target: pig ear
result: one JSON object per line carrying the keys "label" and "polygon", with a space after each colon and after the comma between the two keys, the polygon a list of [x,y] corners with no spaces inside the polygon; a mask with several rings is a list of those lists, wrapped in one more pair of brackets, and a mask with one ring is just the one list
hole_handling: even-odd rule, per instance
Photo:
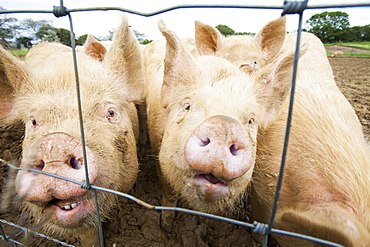
{"label": "pig ear", "polygon": [[[260,90],[259,101],[266,109],[266,120],[265,124],[268,124],[277,118],[279,114],[283,104],[288,95],[290,91],[293,70],[294,58],[294,51],[290,51],[285,53],[278,57],[275,61],[270,64],[266,65],[260,72],[256,73],[257,81],[257,86]],[[302,55],[308,50],[305,43],[301,48],[300,55]]]}
{"label": "pig ear", "polygon": [[209,25],[203,23],[199,21],[195,21],[195,40],[196,46],[200,55],[213,55],[221,48],[224,38],[224,37],[219,31],[219,30]]}
{"label": "pig ear", "polygon": [[277,55],[281,48],[284,42],[286,34],[286,17],[284,14],[284,16],[277,18],[277,19],[270,22],[264,26],[256,36],[255,38],[260,45],[262,49],[264,56],[265,60],[269,60],[273,58]]}
{"label": "pig ear", "polygon": [[142,65],[142,61],[139,42],[128,24],[127,16],[123,13],[122,18],[122,22],[115,32],[112,43],[103,61],[113,73],[117,75],[118,81],[125,81],[128,88],[123,90],[123,98],[130,102],[143,100],[144,92],[144,75]]}
{"label": "pig ear", "polygon": [[21,89],[23,81],[25,82],[27,75],[27,73],[23,63],[16,58],[7,51],[0,46],[0,124],[10,125],[20,120],[17,113],[14,103],[15,99],[15,94]]}
{"label": "pig ear", "polygon": [[84,53],[98,60],[98,61],[102,61],[107,51],[105,47],[97,40],[91,35],[88,35],[86,40],[84,44]]}
{"label": "pig ear", "polygon": [[195,77],[193,72],[196,68],[193,60],[190,54],[184,47],[178,36],[172,31],[166,28],[166,26],[162,20],[159,20],[158,25],[159,29],[163,35],[166,39],[166,52],[164,62],[164,78],[162,86],[162,98],[163,106],[166,107],[170,101],[169,99],[171,94],[175,89],[177,87],[181,85],[189,85],[195,83]]}

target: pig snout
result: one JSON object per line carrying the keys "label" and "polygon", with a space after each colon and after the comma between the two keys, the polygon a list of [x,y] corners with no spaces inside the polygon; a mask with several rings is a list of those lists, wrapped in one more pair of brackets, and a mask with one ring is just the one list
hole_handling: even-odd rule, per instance
{"label": "pig snout", "polygon": [[224,194],[229,192],[228,184],[244,175],[252,166],[254,158],[253,148],[249,136],[242,125],[236,120],[227,116],[217,115],[209,118],[199,125],[190,136],[185,145],[185,157],[191,169],[195,171],[197,175],[188,182],[199,187],[206,195],[206,200],[213,201]]}
{"label": "pig snout", "polygon": [[[46,135],[36,142],[29,150],[27,154],[23,158],[21,166],[38,170],[61,176],[80,182],[85,181],[85,167],[81,142],[77,139],[67,134],[58,132]],[[71,211],[81,205],[86,204],[86,195],[88,191],[77,184],[60,179],[30,171],[22,171],[18,173],[16,180],[16,188],[19,195],[23,197],[27,201],[41,205],[53,207],[66,212]],[[98,174],[98,167],[97,162],[91,150],[86,146],[86,154],[88,166],[89,180],[92,184],[96,181]],[[75,220],[79,220],[78,215],[74,215]]]}

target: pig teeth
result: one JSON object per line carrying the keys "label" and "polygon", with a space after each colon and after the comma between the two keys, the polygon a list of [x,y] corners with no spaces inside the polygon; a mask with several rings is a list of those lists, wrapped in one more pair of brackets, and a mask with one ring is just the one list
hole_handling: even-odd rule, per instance
{"label": "pig teeth", "polygon": [[64,210],[68,210],[66,211],[73,209],[77,207],[80,203],[73,203],[70,205],[62,206],[61,208]]}
{"label": "pig teeth", "polygon": [[190,183],[186,183],[186,186],[190,188],[191,188],[195,187]]}

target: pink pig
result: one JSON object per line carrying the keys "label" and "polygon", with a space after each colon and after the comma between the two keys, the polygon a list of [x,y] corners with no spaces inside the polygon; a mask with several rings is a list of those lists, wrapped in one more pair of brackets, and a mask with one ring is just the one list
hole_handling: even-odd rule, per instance
{"label": "pink pig", "polygon": [[[0,50],[1,77],[0,86],[2,92],[0,96],[0,120],[2,124],[9,125],[21,120],[25,123],[25,134],[23,144],[22,168],[30,168],[66,177],[81,182],[85,181],[85,165],[88,167],[89,179],[94,185],[124,192],[129,192],[136,180],[139,166],[136,151],[136,141],[138,137],[138,120],[134,102],[142,99],[144,80],[141,64],[141,58],[138,41],[130,29],[125,15],[121,24],[116,31],[112,45],[102,61],[78,51],[77,58],[86,144],[86,165],[83,157],[73,64],[71,48],[57,43],[43,43],[36,46],[29,51],[24,63],[19,61],[4,50]],[[99,246],[94,198],[92,192],[84,189],[74,183],[28,171],[21,170],[16,177],[16,189],[20,197],[24,198],[23,207],[34,217],[36,222],[43,221],[42,229],[47,233],[59,238],[80,237],[82,246]],[[111,217],[111,210],[117,206],[117,195],[98,191],[99,208],[103,221]]]}
{"label": "pink pig", "polygon": [[[308,49],[301,57],[299,62],[293,119],[283,184],[274,227],[332,241],[347,246],[370,246],[370,157],[360,123],[351,105],[336,85],[324,46],[318,38],[308,33],[302,33],[302,41]],[[198,50],[201,54],[213,55],[226,58],[248,74],[256,75],[267,66],[276,63],[283,53],[295,50],[296,33],[286,35],[285,26],[285,16],[267,23],[255,37],[241,37],[225,38],[214,28],[200,22],[196,23],[196,41]],[[258,221],[268,223],[271,212],[280,167],[288,107],[286,100],[279,115],[268,127],[259,130],[257,142],[257,157],[252,182],[252,191],[250,199],[252,206],[252,217]],[[273,235],[281,246],[316,246],[313,242],[298,239],[281,235]]]}
{"label": "pink pig", "polygon": [[[143,52],[144,66],[147,79],[147,108],[149,133],[151,144],[155,153],[159,155],[160,176],[164,192],[162,204],[166,206],[175,206],[179,195],[192,209],[215,213],[233,209],[234,203],[244,197],[251,178],[256,157],[256,146],[258,129],[264,127],[278,115],[281,106],[289,89],[293,59],[293,52],[285,54],[276,64],[266,67],[256,79],[257,83],[253,83],[254,79],[249,76],[225,59],[212,56],[198,56],[192,57],[177,35],[160,22],[159,27],[167,42],[156,41],[146,47]],[[162,212],[162,225],[165,229],[170,230],[173,213]],[[267,75],[269,83],[264,90],[256,86],[264,81]]]}

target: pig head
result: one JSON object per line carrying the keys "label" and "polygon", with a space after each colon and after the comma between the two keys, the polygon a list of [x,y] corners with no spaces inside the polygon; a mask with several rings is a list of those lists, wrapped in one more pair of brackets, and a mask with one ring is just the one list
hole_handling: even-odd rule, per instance
{"label": "pig head", "polygon": [[[1,77],[0,112],[1,123],[8,125],[18,121],[24,121],[25,127],[21,167],[34,169],[58,175],[81,182],[85,181],[85,165],[88,169],[89,179],[94,185],[124,192],[128,192],[135,182],[139,167],[136,152],[136,142],[138,135],[138,121],[134,102],[142,99],[143,75],[141,68],[141,60],[138,42],[130,29],[125,15],[121,24],[115,32],[113,42],[102,63],[88,55],[78,52],[77,59],[82,106],[82,115],[86,146],[82,146],[76,91],[76,87],[71,48],[55,43],[41,43],[30,50],[24,62],[20,62],[3,49],[0,50]],[[37,221],[43,220],[43,227],[46,232],[61,236],[72,235],[87,239],[96,239],[96,232],[91,236],[85,236],[88,229],[96,229],[96,217],[93,193],[74,183],[29,171],[21,170],[16,177],[16,189],[20,197],[24,199],[24,206]],[[117,206],[117,197],[111,194],[98,192],[99,207],[103,220],[111,217],[110,210]],[[83,149],[86,150],[86,164],[83,156]]]}
{"label": "pig head", "polygon": [[[259,74],[258,80],[264,80],[268,77],[269,83],[265,90],[257,90],[250,77],[226,60],[213,56],[200,56],[192,58],[187,49],[183,45],[177,35],[160,22],[159,27],[167,42],[164,60],[164,66],[156,68],[151,67],[145,74],[153,76],[147,78],[147,98],[149,129],[149,133],[152,145],[159,154],[160,172],[164,189],[163,204],[168,206],[176,203],[177,194],[193,209],[214,213],[223,211],[227,208],[232,208],[235,202],[241,199],[245,194],[252,175],[256,152],[257,131],[259,127],[264,126],[270,122],[279,111],[280,106],[289,90],[289,79],[293,55],[289,53],[275,65],[270,67]],[[155,43],[145,49],[152,49],[154,45],[158,47],[158,51],[153,51],[145,59],[158,61],[156,54],[163,54],[163,46]]]}
{"label": "pig head", "polygon": [[[284,178],[276,219],[275,227],[328,240],[348,246],[370,246],[370,199],[369,194],[370,182],[369,155],[362,131],[362,127],[351,105],[336,84],[324,46],[318,38],[308,33],[303,33],[301,38],[306,50],[299,60],[293,118]],[[254,60],[259,67],[249,68],[248,74],[253,75],[274,63],[286,52],[294,51],[297,33],[285,34],[285,18],[281,17],[270,22],[254,37],[245,37],[225,38],[214,28],[200,22],[196,22],[196,39],[198,51],[226,58],[245,71],[243,64],[251,65],[248,61]],[[279,116],[265,128],[259,128],[257,147],[257,156],[251,191],[252,218],[265,223],[269,222],[280,166],[288,108],[286,101]],[[281,246],[316,246],[313,242],[275,234],[275,238]],[[265,89],[264,84],[259,85]]]}
{"label": "pig head", "polygon": [[209,25],[195,20],[195,44],[200,55],[213,55],[225,58],[248,73],[255,71],[264,66],[267,62],[276,57],[276,56],[282,48],[286,35],[286,29],[285,27],[286,17],[282,16],[266,24],[255,36],[251,35],[237,35],[228,37],[224,37],[219,31],[219,30]]}

